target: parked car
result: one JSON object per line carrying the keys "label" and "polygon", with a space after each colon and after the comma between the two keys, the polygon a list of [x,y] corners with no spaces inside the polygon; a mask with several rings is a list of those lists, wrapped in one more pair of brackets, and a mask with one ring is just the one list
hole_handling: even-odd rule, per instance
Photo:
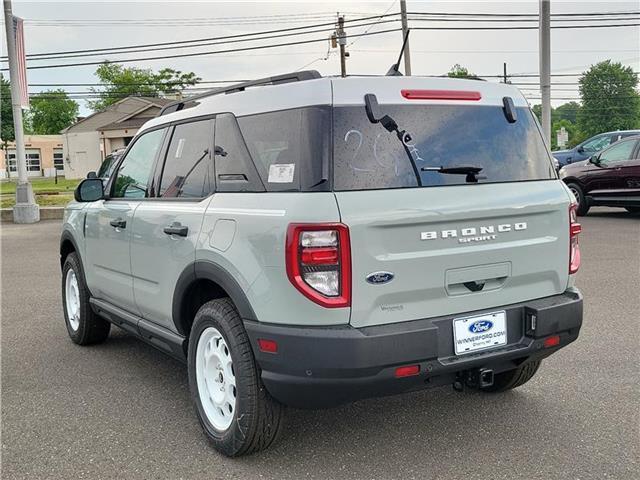
{"label": "parked car", "polygon": [[570,191],[559,178],[525,97],[512,85],[446,78],[376,77],[325,78],[310,70],[232,86],[171,104],[139,130],[105,186],[96,178],[85,179],[75,191],[76,202],[66,208],[60,250],[64,317],[70,339],[81,346],[106,341],[112,323],[186,363],[192,399],[203,430],[217,450],[233,457],[269,447],[280,432],[284,405],[306,408],[328,407],[362,398],[406,392],[446,384],[493,394],[521,386],[537,374],[542,360],[577,339],[582,322],[582,295],[573,283],[580,261],[575,205]]}
{"label": "parked car", "polygon": [[560,150],[552,152],[552,155],[558,160],[560,167],[570,164],[586,160],[598,152],[621,139],[636,135],[640,135],[640,130],[627,130],[623,131],[619,131],[603,133],[590,138],[573,148],[568,150]]}
{"label": "parked car", "polygon": [[594,155],[588,160],[563,167],[560,171],[560,176],[572,191],[578,202],[577,215],[586,215],[592,206],[624,207],[631,213],[640,213],[640,136],[624,139]]}
{"label": "parked car", "polygon": [[101,165],[96,175],[99,179],[108,180],[112,174],[119,160],[124,153],[125,149],[119,149],[106,156]]}

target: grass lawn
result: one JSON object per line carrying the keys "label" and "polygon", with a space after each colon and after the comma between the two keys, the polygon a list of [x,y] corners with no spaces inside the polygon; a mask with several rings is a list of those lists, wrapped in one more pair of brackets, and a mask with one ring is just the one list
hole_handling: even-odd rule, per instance
{"label": "grass lawn", "polygon": [[[41,207],[46,206],[66,206],[73,198],[73,194],[58,194],[54,195],[36,195],[36,201]],[[7,195],[0,198],[0,208],[12,208],[15,203],[15,196]]]}
{"label": "grass lawn", "polygon": [[[48,177],[46,178],[30,178],[30,181],[36,194],[39,192],[64,192],[73,193],[73,192],[81,179],[66,179],[63,177],[58,177],[58,184],[55,183],[55,178]],[[0,194],[14,194],[16,187],[16,181],[11,180],[0,182]],[[5,199],[3,199],[3,209]]]}

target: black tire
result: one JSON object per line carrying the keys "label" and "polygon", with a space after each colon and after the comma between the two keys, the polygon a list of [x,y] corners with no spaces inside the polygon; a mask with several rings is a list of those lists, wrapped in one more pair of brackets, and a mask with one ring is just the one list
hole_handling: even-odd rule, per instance
{"label": "black tire", "polygon": [[578,184],[574,183],[570,183],[566,185],[571,189],[574,194],[576,198],[578,203],[578,207],[576,212],[578,216],[586,216],[590,208],[587,201],[585,197],[582,188]]}
{"label": "black tire", "polygon": [[540,367],[541,360],[527,362],[521,365],[518,368],[497,374],[494,377],[494,381],[493,386],[482,388],[482,392],[498,393],[519,387],[531,380]]}
{"label": "black tire", "polygon": [[[250,454],[267,448],[277,440],[282,428],[284,413],[284,406],[271,397],[262,383],[249,340],[241,319],[232,301],[226,298],[209,301],[197,311],[190,335],[188,350],[188,372],[191,395],[201,425],[206,436],[215,449],[227,456],[232,457]],[[233,364],[233,374],[235,378],[235,409],[230,426],[223,431],[216,429],[206,416],[200,397],[196,375],[196,353],[199,340],[202,334],[209,327],[214,327],[222,336],[229,350]]]}
{"label": "black tire", "polygon": [[[65,322],[69,336],[73,342],[79,345],[88,345],[100,343],[105,341],[109,335],[111,324],[93,312],[89,302],[90,298],[90,294],[85,282],[83,269],[79,258],[74,251],[66,257],[63,267],[62,274],[62,299]],[[79,306],[79,318],[77,321],[77,328],[73,327],[68,313],[67,302],[66,280],[70,270],[72,270],[77,281]]]}
{"label": "black tire", "polygon": [[640,213],[640,207],[625,207],[626,210],[631,213]]}

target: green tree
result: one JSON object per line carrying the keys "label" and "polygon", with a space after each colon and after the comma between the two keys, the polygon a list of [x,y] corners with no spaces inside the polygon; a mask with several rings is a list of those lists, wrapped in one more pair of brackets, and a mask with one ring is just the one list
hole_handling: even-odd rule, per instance
{"label": "green tree", "polygon": [[104,85],[101,89],[90,89],[100,97],[96,100],[87,102],[88,106],[95,111],[101,110],[118,101],[129,96],[160,96],[182,90],[187,86],[196,85],[201,79],[192,72],[185,73],[168,68],[161,69],[157,73],[150,69],[142,69],[134,67],[125,67],[119,64],[105,62],[97,68],[95,74]]}
{"label": "green tree", "polygon": [[577,119],[578,113],[581,107],[580,104],[574,101],[573,101],[563,104],[552,110],[552,121],[563,120],[567,120],[574,124],[577,124]]}
{"label": "green tree", "polygon": [[454,78],[480,79],[476,74],[470,72],[467,68],[462,66],[459,64],[455,64],[447,74],[447,77]]}
{"label": "green tree", "polygon": [[6,143],[15,140],[15,135],[12,110],[10,85],[9,81],[5,80],[4,76],[0,74],[0,137],[6,149]]}
{"label": "green tree", "polygon": [[626,67],[619,63],[613,63],[609,59],[591,67],[579,80],[582,105],[578,115],[578,127],[587,137],[603,132],[614,130],[632,129],[640,126],[640,95],[637,90],[638,78],[631,67]]}
{"label": "green tree", "polygon": [[30,97],[30,107],[28,118],[31,131],[35,134],[58,134],[62,130],[75,122],[79,111],[77,102],[69,98],[66,92],[61,89],[56,90],[51,90],[39,93]]}

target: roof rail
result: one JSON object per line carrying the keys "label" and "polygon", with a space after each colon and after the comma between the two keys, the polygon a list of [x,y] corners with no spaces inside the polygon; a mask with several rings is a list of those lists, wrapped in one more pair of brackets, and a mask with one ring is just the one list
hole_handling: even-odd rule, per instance
{"label": "roof rail", "polygon": [[243,91],[248,87],[267,85],[274,85],[316,79],[321,78],[320,72],[314,70],[294,72],[240,83],[216,89],[186,98],[166,105],[161,109],[158,115],[159,116],[178,111],[194,106],[198,100],[216,95],[233,93]]}

